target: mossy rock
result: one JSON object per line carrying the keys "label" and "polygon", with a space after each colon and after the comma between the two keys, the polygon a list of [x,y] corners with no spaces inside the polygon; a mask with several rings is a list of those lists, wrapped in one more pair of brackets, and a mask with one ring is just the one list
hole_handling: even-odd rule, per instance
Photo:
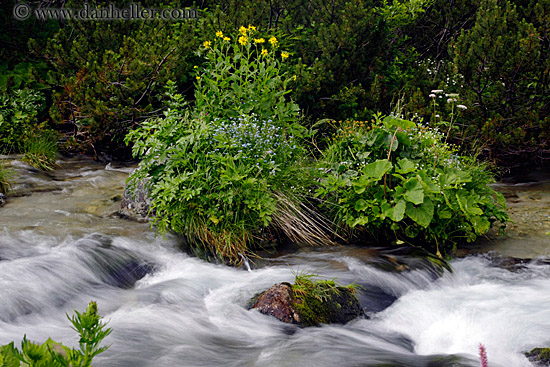
{"label": "mossy rock", "polygon": [[313,281],[310,276],[297,276],[295,284],[283,283],[277,284],[258,296],[252,308],[256,309],[262,313],[273,316],[282,321],[288,323],[297,324],[305,327],[323,324],[338,323],[343,324],[365,314],[355,293],[355,288],[350,286],[346,287],[339,286],[333,281],[328,280],[320,281]]}
{"label": "mossy rock", "polygon": [[544,365],[546,365],[550,366],[550,348],[536,348],[524,354],[531,360],[531,361],[541,363]]}

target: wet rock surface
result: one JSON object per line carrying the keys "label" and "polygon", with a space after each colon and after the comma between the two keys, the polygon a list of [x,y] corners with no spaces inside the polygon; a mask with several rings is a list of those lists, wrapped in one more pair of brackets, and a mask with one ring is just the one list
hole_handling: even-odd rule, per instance
{"label": "wet rock surface", "polygon": [[507,204],[507,212],[510,217],[510,221],[506,227],[506,235],[498,236],[496,231],[491,231],[486,238],[464,247],[458,250],[458,256],[494,251],[505,257],[527,259],[550,256],[550,167],[539,167],[529,172],[526,172],[522,175],[504,179],[499,183],[493,185],[494,189],[504,194]]}
{"label": "wet rock surface", "polygon": [[0,194],[0,207],[2,207],[6,204],[7,200],[7,198],[5,194],[1,193]]}
{"label": "wet rock surface", "polygon": [[337,323],[344,324],[364,314],[363,310],[360,303],[355,295],[349,288],[343,287],[335,287],[328,292],[322,300],[318,299],[312,300],[311,296],[305,295],[300,295],[296,296],[292,285],[288,283],[280,283],[261,293],[252,307],[262,313],[268,315],[273,316],[285,323],[297,324],[301,326],[316,326],[322,323]]}
{"label": "wet rock surface", "polygon": [[301,319],[292,304],[293,302],[292,286],[288,283],[283,283],[275,285],[261,294],[252,307],[262,313],[268,315],[273,316],[283,322],[296,324],[300,323]]}
{"label": "wet rock surface", "polygon": [[128,186],[125,187],[121,202],[121,206],[120,215],[124,218],[140,221],[148,221],[150,217],[149,213],[151,201],[147,187],[146,182],[142,181],[135,186],[135,189],[131,190]]}

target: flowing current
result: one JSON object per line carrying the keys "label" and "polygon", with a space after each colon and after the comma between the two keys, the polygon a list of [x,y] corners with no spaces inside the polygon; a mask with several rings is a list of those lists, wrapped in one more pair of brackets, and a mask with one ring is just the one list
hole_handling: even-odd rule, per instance
{"label": "flowing current", "polygon": [[[78,339],[66,316],[76,310],[83,311],[90,300],[97,301],[100,312],[113,330],[104,342],[111,347],[94,360],[94,366],[316,366],[479,366],[478,348],[481,342],[485,345],[490,366],[532,366],[523,353],[537,347],[550,346],[550,265],[542,258],[520,264],[508,263],[493,255],[476,255],[452,261],[453,272],[439,270],[428,261],[413,254],[393,249],[369,249],[350,247],[314,249],[309,248],[261,261],[249,271],[208,263],[185,254],[177,237],[156,237],[147,224],[120,219],[115,214],[129,168],[115,168],[77,159],[60,161],[61,168],[49,175],[37,172],[11,156],[10,163],[16,174],[15,194],[6,206],[0,209],[0,346],[14,340],[17,346],[25,333],[29,340],[43,342],[49,337],[70,346],[77,346]],[[336,279],[341,284],[357,283],[363,287],[359,297],[368,317],[357,319],[345,325],[325,325],[320,327],[300,328],[247,309],[249,298],[279,282],[292,282],[296,274],[303,271],[316,273],[322,278]]]}

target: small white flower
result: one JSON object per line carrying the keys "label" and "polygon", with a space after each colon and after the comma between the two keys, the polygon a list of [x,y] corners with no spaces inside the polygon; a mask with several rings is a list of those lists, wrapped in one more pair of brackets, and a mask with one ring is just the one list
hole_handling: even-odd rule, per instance
{"label": "small white flower", "polygon": [[431,90],[431,93],[436,93],[434,94],[442,93],[445,91],[438,89],[435,90]]}
{"label": "small white flower", "polygon": [[455,107],[465,110],[468,108],[466,106],[462,105],[458,105]]}
{"label": "small white flower", "polygon": [[436,95],[432,93],[432,94],[429,95],[430,98],[435,98],[436,96]]}

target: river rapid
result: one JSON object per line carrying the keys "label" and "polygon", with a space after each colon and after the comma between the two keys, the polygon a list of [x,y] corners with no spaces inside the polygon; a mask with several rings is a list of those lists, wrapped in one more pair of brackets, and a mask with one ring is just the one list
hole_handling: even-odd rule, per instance
{"label": "river rapid", "polygon": [[[545,233],[536,233],[536,259],[521,262],[509,261],[494,252],[473,253],[450,262],[454,272],[443,271],[410,251],[397,249],[371,249],[354,247],[308,248],[264,260],[250,271],[205,262],[186,254],[176,236],[156,237],[147,224],[120,219],[117,215],[125,180],[133,168],[101,164],[78,158],[59,161],[60,168],[50,175],[36,171],[12,155],[8,161],[15,173],[15,184],[7,205],[0,209],[0,346],[14,340],[17,345],[25,334],[29,340],[43,342],[49,337],[70,346],[77,346],[78,339],[67,318],[75,310],[83,311],[90,300],[98,301],[99,310],[114,332],[104,340],[111,347],[93,361],[96,367],[189,366],[479,366],[478,348],[480,343],[485,344],[490,367],[532,366],[523,353],[535,347],[550,346],[550,246],[544,247]],[[357,319],[347,324],[300,328],[247,309],[249,298],[279,282],[292,282],[296,273],[312,272],[343,284],[356,283],[364,288],[359,297],[368,317]],[[498,252],[498,247],[492,242],[485,245]]]}

